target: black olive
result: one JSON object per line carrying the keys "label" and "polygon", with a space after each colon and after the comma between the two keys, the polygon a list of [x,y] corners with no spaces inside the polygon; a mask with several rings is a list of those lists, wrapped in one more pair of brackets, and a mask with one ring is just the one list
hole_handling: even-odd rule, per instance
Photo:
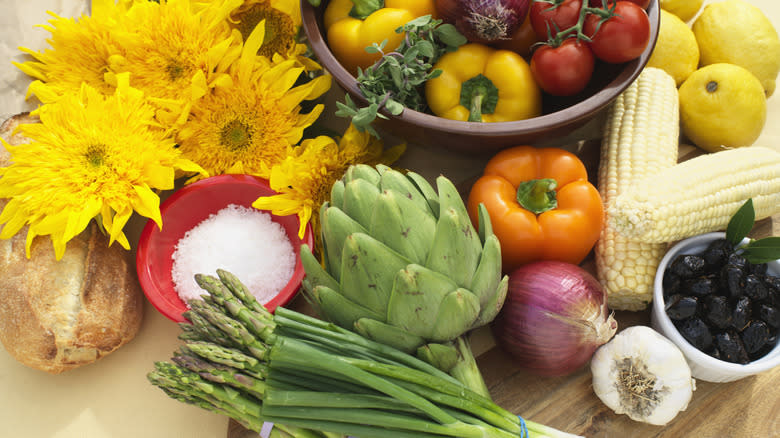
{"label": "black olive", "polygon": [[704,258],[705,262],[710,270],[716,270],[725,264],[728,257],[734,250],[733,245],[723,238],[712,241],[701,255]]}
{"label": "black olive", "polygon": [[770,336],[769,328],[765,322],[758,320],[753,320],[740,334],[741,338],[746,351],[749,353],[755,353],[765,346],[768,341]]}
{"label": "black olive", "polygon": [[766,285],[769,292],[769,296],[766,302],[777,307],[780,307],[780,277],[767,275],[764,279],[764,284]]}
{"label": "black olive", "polygon": [[750,299],[746,296],[741,296],[737,301],[734,306],[731,325],[737,330],[741,330],[747,325],[750,320],[751,316],[751,303]]}
{"label": "black olive", "polygon": [[760,304],[758,313],[760,319],[770,326],[776,329],[780,328],[780,310],[776,307],[770,305],[764,304]]}
{"label": "black olive", "polygon": [[718,286],[718,282],[711,276],[703,276],[692,279],[686,280],[683,287],[686,294],[698,297],[704,297],[704,296],[716,293]]}
{"label": "black olive", "polygon": [[751,300],[756,301],[762,301],[766,300],[769,296],[769,290],[766,286],[764,282],[759,279],[759,277],[754,274],[747,274],[744,279],[744,294],[751,298]]}
{"label": "black olive", "polygon": [[733,251],[727,258],[726,264],[729,264],[737,266],[744,270],[747,268],[748,263],[746,259],[741,255]]}
{"label": "black olive", "polygon": [[664,292],[664,298],[667,299],[668,297],[678,293],[681,283],[680,277],[672,272],[670,269],[666,269],[663,276],[662,283],[662,288]]}
{"label": "black olive", "polygon": [[768,271],[768,264],[766,263],[762,263],[758,264],[751,264],[750,267],[750,272],[760,277],[762,277],[766,275]]}
{"label": "black olive", "polygon": [[748,354],[739,335],[733,331],[725,331],[715,335],[715,342],[720,353],[721,359],[730,362],[744,364],[749,362]]}
{"label": "black olive", "polygon": [[696,317],[694,317],[684,321],[679,327],[679,330],[682,336],[692,345],[696,348],[702,351],[706,351],[713,347],[713,337],[709,328],[702,320]]}
{"label": "black olive", "polygon": [[691,278],[706,274],[706,264],[703,258],[699,255],[678,255],[672,262],[669,267],[673,272],[683,278]]}
{"label": "black olive", "polygon": [[744,278],[744,273],[742,269],[734,265],[725,265],[721,271],[720,276],[720,286],[730,298],[735,299],[739,298],[743,294]]}
{"label": "black olive", "polygon": [[727,298],[719,295],[710,295],[703,298],[702,306],[702,310],[704,318],[708,323],[717,328],[724,329],[731,324],[732,316],[732,312]]}
{"label": "black olive", "polygon": [[780,276],[776,276],[768,275],[764,278],[764,280],[768,287],[776,293],[780,293]]}
{"label": "black olive", "polygon": [[670,302],[666,309],[667,315],[672,319],[679,320],[686,319],[696,314],[697,309],[698,299],[693,296],[674,296],[679,298]]}
{"label": "black olive", "polygon": [[716,348],[714,348],[706,353],[716,359],[722,360],[721,357],[720,351]]}

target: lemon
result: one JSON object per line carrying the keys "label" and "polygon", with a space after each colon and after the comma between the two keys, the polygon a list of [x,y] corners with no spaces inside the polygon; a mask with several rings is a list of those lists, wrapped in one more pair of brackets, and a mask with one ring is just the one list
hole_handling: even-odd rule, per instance
{"label": "lemon", "polygon": [[740,65],[754,74],[762,84],[767,96],[771,96],[775,89],[775,81],[780,69],[780,39],[775,28],[759,8],[743,0],[727,0],[707,5],[693,24],[692,29],[699,45],[701,66],[717,63],[730,63]]}
{"label": "lemon", "polygon": [[697,146],[709,152],[751,145],[759,137],[766,120],[766,99],[763,88],[757,78],[745,68],[733,64],[719,63],[706,66],[694,71],[679,88],[679,104],[682,133]]}
{"label": "lemon", "polygon": [[660,0],[660,8],[669,12],[675,15],[685,22],[691,20],[701,8],[704,0]]}
{"label": "lemon", "polygon": [[665,71],[674,78],[678,88],[686,78],[697,69],[700,55],[696,39],[690,27],[677,16],[661,9],[659,32],[655,47],[648,61],[647,66],[659,68]]}

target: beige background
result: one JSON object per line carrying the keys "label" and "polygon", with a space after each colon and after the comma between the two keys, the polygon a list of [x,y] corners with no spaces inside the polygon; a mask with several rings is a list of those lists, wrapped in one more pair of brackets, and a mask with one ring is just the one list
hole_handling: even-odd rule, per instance
{"label": "beige background", "polygon": [[[136,339],[116,352],[94,364],[56,376],[26,368],[0,349],[0,437],[113,438],[127,437],[162,438],[182,437],[193,438],[226,436],[228,422],[226,418],[174,401],[149,384],[145,377],[155,360],[167,360],[178,345],[178,327],[147,304],[145,321]],[[47,31],[33,26],[45,23],[50,18],[45,11],[52,11],[64,16],[77,16],[86,10],[87,2],[83,0],[0,0],[3,12],[0,18],[0,98],[0,119],[34,107],[35,103],[23,101],[29,79],[10,64],[10,60],[23,60],[17,47],[24,46],[40,50],[46,47]],[[446,153],[433,146],[411,146],[400,164],[431,178],[442,173],[457,182],[465,181],[481,171],[482,159]],[[780,98],[777,94],[768,100],[768,122],[757,144],[780,149]],[[569,146],[577,141],[598,135],[598,119],[565,139],[551,139],[550,144]],[[748,0],[765,11],[776,28],[780,30],[780,3],[776,0]],[[329,96],[328,114],[335,110],[333,102],[341,97],[340,90],[334,89]],[[143,222],[131,223],[129,236],[133,241]],[[336,128],[343,126],[344,121],[328,115],[326,120]]]}

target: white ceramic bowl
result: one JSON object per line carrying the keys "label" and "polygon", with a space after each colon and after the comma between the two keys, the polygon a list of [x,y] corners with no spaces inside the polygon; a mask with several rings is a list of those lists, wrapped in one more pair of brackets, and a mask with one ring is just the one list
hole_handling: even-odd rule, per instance
{"label": "white ceramic bowl", "polygon": [[[654,281],[654,292],[651,322],[653,328],[669,339],[681,349],[691,369],[693,378],[711,382],[730,382],[766,371],[780,365],[780,343],[768,354],[758,360],[745,364],[736,364],[716,359],[699,350],[687,342],[679,332],[665,312],[662,285],[663,274],[668,264],[679,254],[696,254],[704,251],[709,243],[714,240],[725,236],[724,232],[713,232],[685,239],[672,246],[660,262]],[[768,264],[769,272],[775,275],[780,275],[780,259]]]}

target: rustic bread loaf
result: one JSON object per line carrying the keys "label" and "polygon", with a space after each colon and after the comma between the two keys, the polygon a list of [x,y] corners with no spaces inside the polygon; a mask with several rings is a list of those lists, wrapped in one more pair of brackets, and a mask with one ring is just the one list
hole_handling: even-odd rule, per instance
{"label": "rustic bread loaf", "polygon": [[[108,239],[93,221],[86,230],[69,242],[63,258],[56,261],[52,244],[48,237],[36,237],[32,244],[30,260],[25,255],[26,227],[10,239],[0,239],[0,340],[8,352],[18,361],[28,366],[54,374],[94,362],[133,339],[140,327],[143,315],[143,297],[129,253],[116,243],[108,247]],[[17,124],[37,122],[27,114],[13,116],[0,127],[0,135],[11,144],[22,144],[27,140],[12,133]],[[8,166],[10,156],[0,143],[0,166]],[[5,203],[0,200],[0,210]]]}

